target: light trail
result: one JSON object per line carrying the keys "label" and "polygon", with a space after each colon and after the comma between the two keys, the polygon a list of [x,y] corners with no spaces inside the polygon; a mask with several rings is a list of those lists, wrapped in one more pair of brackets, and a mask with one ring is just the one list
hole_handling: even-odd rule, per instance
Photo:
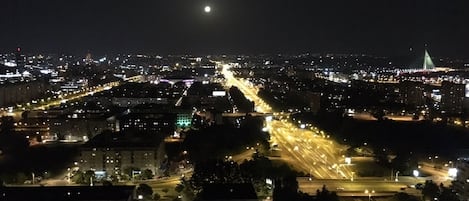
{"label": "light trail", "polygon": [[[283,120],[275,120],[268,121],[266,126],[270,132],[271,138],[271,143],[276,143],[282,151],[281,154],[282,159],[289,162],[295,168],[299,171],[310,174],[316,178],[327,179],[351,179],[353,175],[350,166],[345,165],[345,159],[342,154],[346,150],[346,146],[336,143],[330,139],[326,138],[326,135],[322,132],[317,130],[299,129],[296,125],[289,121]],[[226,86],[236,86],[246,97],[255,103],[257,111],[263,113],[274,113],[271,107],[257,95],[258,90],[248,82],[237,79],[229,69],[230,65],[223,65],[222,72],[226,80]]]}

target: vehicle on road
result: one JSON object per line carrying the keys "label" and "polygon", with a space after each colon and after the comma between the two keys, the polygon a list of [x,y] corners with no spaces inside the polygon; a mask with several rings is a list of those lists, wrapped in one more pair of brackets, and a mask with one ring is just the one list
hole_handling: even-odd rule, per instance
{"label": "vehicle on road", "polygon": [[421,183],[417,183],[415,186],[416,189],[421,189],[419,190],[423,189],[423,184]]}

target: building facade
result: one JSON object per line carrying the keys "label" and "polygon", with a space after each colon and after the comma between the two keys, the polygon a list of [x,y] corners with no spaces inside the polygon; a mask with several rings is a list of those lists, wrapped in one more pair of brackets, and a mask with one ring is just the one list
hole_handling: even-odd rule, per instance
{"label": "building facade", "polygon": [[458,163],[457,164],[457,175],[456,179],[452,182],[453,187],[456,191],[461,201],[469,201],[469,158],[460,158]]}
{"label": "building facade", "polygon": [[463,84],[459,84],[446,81],[442,81],[441,92],[441,105],[440,103],[441,112],[445,114],[461,114],[463,111],[463,103],[465,95],[465,85]]}
{"label": "building facade", "polygon": [[157,148],[153,147],[113,147],[105,148],[107,147],[96,148],[89,147],[81,149],[78,164],[79,168],[83,171],[91,170],[97,172],[104,172],[106,176],[113,175],[118,175],[123,174],[124,169],[129,168],[137,168],[142,170],[149,169],[153,172],[157,172]]}
{"label": "building facade", "polygon": [[173,133],[175,129],[176,114],[163,113],[160,114],[130,113],[117,118],[118,123],[116,124],[118,131],[134,131],[153,132],[157,132],[169,134]]}
{"label": "building facade", "polygon": [[25,103],[35,99],[39,98],[44,95],[49,88],[49,85],[41,81],[35,80],[37,81],[27,81],[23,82],[15,83],[0,84],[0,107],[13,106],[17,104]]}

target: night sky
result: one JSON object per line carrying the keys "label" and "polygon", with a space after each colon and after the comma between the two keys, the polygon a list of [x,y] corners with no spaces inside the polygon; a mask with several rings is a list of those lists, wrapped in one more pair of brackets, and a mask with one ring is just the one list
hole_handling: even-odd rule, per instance
{"label": "night sky", "polygon": [[[298,53],[302,52],[323,53],[365,53],[379,55],[403,55],[409,53],[409,48],[422,49],[427,42],[431,54],[438,56],[447,56],[455,58],[469,58],[469,1],[463,0],[314,0],[140,0],[2,0],[0,4],[0,52],[10,52],[20,45],[25,52],[71,53],[81,54],[89,51],[96,54],[113,53],[153,53],[170,54],[190,53],[194,54],[269,53]],[[209,5],[213,8],[210,14],[203,13],[204,5]]]}

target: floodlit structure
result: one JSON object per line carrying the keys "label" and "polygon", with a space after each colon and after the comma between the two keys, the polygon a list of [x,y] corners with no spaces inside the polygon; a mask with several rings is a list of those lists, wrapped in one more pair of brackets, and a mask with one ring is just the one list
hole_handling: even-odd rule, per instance
{"label": "floodlit structure", "polygon": [[427,50],[425,50],[424,59],[423,66],[423,70],[431,70],[435,69],[435,66]]}
{"label": "floodlit structure", "polygon": [[423,63],[421,67],[414,68],[410,69],[400,69],[397,74],[398,75],[400,75],[402,73],[408,73],[425,72],[429,72],[448,71],[452,71],[453,69],[449,67],[436,67],[428,51],[426,49],[424,52]]}

